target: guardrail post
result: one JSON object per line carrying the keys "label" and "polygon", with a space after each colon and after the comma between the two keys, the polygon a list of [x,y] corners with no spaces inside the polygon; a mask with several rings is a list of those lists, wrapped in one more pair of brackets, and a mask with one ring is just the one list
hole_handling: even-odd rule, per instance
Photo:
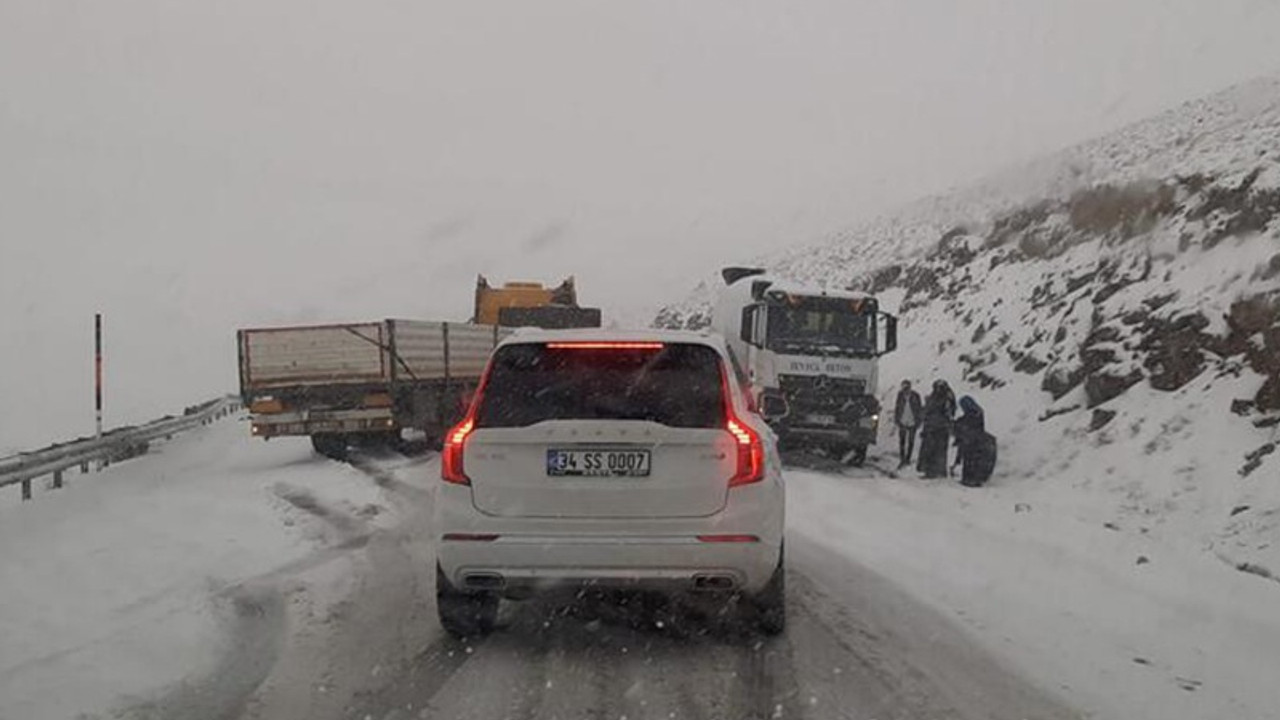
{"label": "guardrail post", "polygon": [[32,499],[31,478],[26,478],[21,481],[21,485],[22,501],[28,501]]}
{"label": "guardrail post", "polygon": [[81,474],[87,474],[89,470],[89,461],[85,461],[80,464],[80,470]]}
{"label": "guardrail post", "polygon": [[53,488],[57,489],[63,487],[63,470],[60,469],[53,472]]}

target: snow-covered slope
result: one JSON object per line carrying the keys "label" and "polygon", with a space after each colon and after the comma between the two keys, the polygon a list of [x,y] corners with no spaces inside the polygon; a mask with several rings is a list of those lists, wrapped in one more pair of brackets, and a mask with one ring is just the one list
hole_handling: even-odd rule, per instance
{"label": "snow-covered slope", "polygon": [[[1065,486],[1082,516],[1125,532],[1159,533],[1263,577],[1280,571],[1280,373],[1280,77],[1242,85],[946,197],[931,199],[813,247],[794,249],[763,261],[781,276],[819,286],[872,290],[903,316],[902,343],[883,376],[886,395],[904,377],[926,385],[940,377],[977,398],[987,409],[989,426],[1001,439],[1001,466],[995,483],[1051,485],[1056,499]],[[705,322],[710,279],[685,302],[662,311],[659,325],[696,325]]]}
{"label": "snow-covered slope", "polygon": [[[944,233],[958,226],[981,228],[1004,215],[1047,198],[1065,198],[1081,188],[1100,183],[1120,183],[1195,174],[1216,175],[1244,174],[1261,165],[1266,171],[1259,183],[1263,186],[1280,186],[1280,119],[1280,76],[1261,78],[1184,105],[1121,130],[942,195],[927,197],[894,212],[813,243],[794,244],[793,239],[780,238],[778,243],[786,248],[757,260],[784,276],[823,286],[844,287],[869,270],[910,259],[927,251]],[[661,318],[669,324],[679,323],[706,310],[720,279],[710,276],[683,301],[665,308]]]}

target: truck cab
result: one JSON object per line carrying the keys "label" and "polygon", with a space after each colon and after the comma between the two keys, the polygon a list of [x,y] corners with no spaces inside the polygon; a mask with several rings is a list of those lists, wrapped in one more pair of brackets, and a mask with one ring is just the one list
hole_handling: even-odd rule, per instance
{"label": "truck cab", "polygon": [[875,443],[879,422],[878,359],[897,348],[897,317],[881,311],[875,297],[859,293],[821,290],[793,286],[770,277],[761,269],[726,268],[723,273],[726,284],[720,294],[713,313],[713,327],[726,338],[734,360],[741,365],[759,409],[784,445],[820,447],[860,464],[865,461],[868,446]]}

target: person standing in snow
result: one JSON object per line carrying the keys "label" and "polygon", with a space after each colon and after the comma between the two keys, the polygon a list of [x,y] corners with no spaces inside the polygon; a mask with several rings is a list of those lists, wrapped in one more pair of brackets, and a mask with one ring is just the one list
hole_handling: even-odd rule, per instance
{"label": "person standing in snow", "polygon": [[927,478],[944,478],[948,473],[947,455],[955,409],[954,395],[946,381],[936,380],[923,408],[921,443],[917,469]]}
{"label": "person standing in snow", "polygon": [[958,402],[963,415],[954,422],[954,432],[957,455],[956,463],[962,466],[961,484],[970,487],[978,487],[985,483],[993,471],[995,460],[995,438],[986,432],[984,413],[982,409],[972,397],[966,395]]}
{"label": "person standing in snow", "polygon": [[900,468],[910,464],[914,450],[915,439],[922,415],[922,403],[919,394],[913,390],[910,381],[904,380],[897,396],[894,416],[899,435]]}
{"label": "person standing in snow", "polygon": [[944,394],[945,410],[946,415],[949,420],[954,420],[957,410],[957,402],[955,394],[948,384],[944,381],[939,380],[936,384]]}

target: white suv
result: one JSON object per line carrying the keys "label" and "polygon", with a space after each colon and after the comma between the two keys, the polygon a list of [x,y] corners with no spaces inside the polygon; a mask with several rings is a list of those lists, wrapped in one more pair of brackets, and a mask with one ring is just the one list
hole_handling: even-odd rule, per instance
{"label": "white suv", "polygon": [[437,602],[441,625],[452,634],[467,636],[491,630],[501,598],[519,599],[558,585],[601,585],[709,593],[768,633],[782,632],[785,620],[783,545],[784,493],[781,465],[771,430],[749,404],[744,380],[721,337],[707,334],[647,331],[640,333],[577,331],[523,331],[503,342],[494,353],[465,420],[448,433],[442,455],[442,479],[434,502],[438,535]]}

